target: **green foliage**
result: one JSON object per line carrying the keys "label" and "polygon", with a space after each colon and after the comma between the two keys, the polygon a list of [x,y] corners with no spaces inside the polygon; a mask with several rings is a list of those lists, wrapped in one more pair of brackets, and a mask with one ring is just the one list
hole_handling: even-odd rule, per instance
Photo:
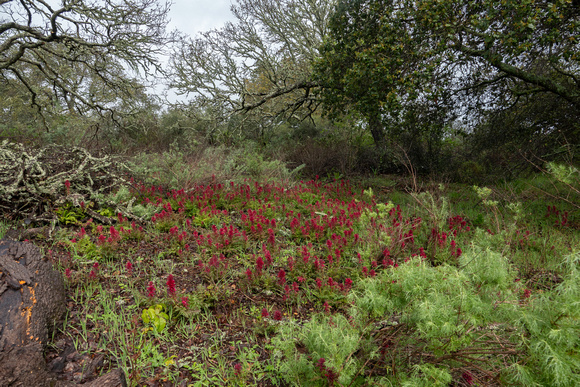
{"label": "green foliage", "polygon": [[435,366],[436,365],[425,363],[413,365],[413,371],[411,377],[403,381],[401,385],[406,387],[433,386],[448,386],[452,380],[452,376],[449,370]]}
{"label": "green foliage", "polygon": [[[361,365],[360,361],[353,355],[361,345],[361,337],[360,332],[350,324],[347,318],[341,315],[326,316],[322,315],[316,315],[302,327],[291,324],[285,324],[281,326],[278,334],[273,340],[275,351],[279,351],[279,355],[283,357],[278,371],[282,378],[293,385],[302,386],[328,386],[325,375],[325,371],[321,370],[317,365],[320,359],[324,359],[323,363],[325,368],[334,370],[338,375],[338,384],[343,385],[361,385],[360,381],[356,381],[356,376]],[[297,343],[305,348],[306,353],[299,352],[296,347]]]}
{"label": "green foliage", "polygon": [[67,203],[55,211],[58,217],[59,223],[66,225],[73,224],[77,224],[83,219],[85,215],[83,209],[78,207],[74,207],[71,203]]}
{"label": "green foliage", "polygon": [[96,212],[105,217],[111,217],[115,216],[115,213],[113,209],[109,207],[104,207],[97,210],[98,211]]}
{"label": "green foliage", "polygon": [[509,375],[510,380],[529,383],[528,385],[574,386],[580,384],[580,337],[579,333],[580,309],[580,253],[576,252],[565,257],[562,263],[562,267],[566,273],[564,280],[551,292],[540,294],[531,301],[529,310],[523,311],[517,323],[528,332],[525,343],[528,350],[525,364],[511,367]]}
{"label": "green foliage", "polygon": [[133,206],[128,209],[132,214],[142,219],[150,219],[158,210],[154,205],[147,203],[146,205],[138,204]]}
{"label": "green foliage", "polygon": [[206,184],[213,181],[233,181],[242,182],[244,178],[251,177],[262,180],[287,180],[300,171],[304,166],[299,166],[292,171],[288,170],[284,163],[278,160],[267,160],[255,150],[250,147],[244,148],[228,148],[223,147],[209,147],[197,154],[186,154],[180,150],[174,149],[158,154],[149,154],[141,153],[134,158],[131,167],[132,171],[143,180],[146,184],[165,187],[171,189],[190,189],[197,184]]}
{"label": "green foliage", "polygon": [[142,319],[144,323],[152,326],[150,329],[157,333],[161,333],[165,328],[169,317],[163,310],[163,305],[157,304],[143,310],[142,315]]}
{"label": "green foliage", "polygon": [[119,188],[115,193],[110,196],[111,200],[116,203],[119,204],[125,203],[129,201],[133,198],[133,196],[129,189],[126,185],[123,185],[119,187]]}
{"label": "green foliage", "polygon": [[1,220],[0,223],[0,239],[2,239],[6,233],[10,228],[10,224],[7,222],[3,220]]}
{"label": "green foliage", "polygon": [[460,181],[467,183],[473,183],[478,182],[483,180],[484,176],[484,171],[482,166],[477,162],[473,160],[469,160],[462,163],[458,169],[457,173]]}
{"label": "green foliage", "polygon": [[102,260],[101,257],[102,250],[93,243],[88,235],[85,235],[74,244],[74,247],[79,257],[83,256],[83,259],[93,260],[98,261]]}
{"label": "green foliage", "polygon": [[[339,1],[329,24],[329,36],[321,48],[321,58],[314,64],[316,80],[323,86],[321,96],[327,110],[335,117],[340,117],[345,110],[354,110],[362,116],[377,145],[387,144],[401,151],[401,164],[411,163],[417,171],[438,171],[438,167],[449,167],[441,159],[445,139],[458,134],[465,137],[474,131],[459,129],[452,123],[469,109],[469,122],[479,122],[473,117],[481,117],[487,128],[489,139],[499,145],[510,144],[508,155],[479,145],[488,172],[495,172],[506,163],[514,163],[513,157],[524,146],[529,155],[538,148],[543,156],[559,148],[562,142],[577,143],[578,135],[577,115],[580,107],[576,80],[578,76],[580,26],[575,2],[568,0],[551,1],[548,7],[541,0],[519,1],[428,0],[414,1],[361,0]],[[463,165],[477,173],[482,170],[477,163]],[[504,118],[494,122],[494,118],[503,114]],[[547,127],[559,129],[547,131]]]}
{"label": "green foliage", "polygon": [[[419,259],[413,259],[397,268],[389,268],[376,277],[361,280],[350,297],[353,303],[349,318],[341,315],[325,316],[317,315],[301,327],[285,323],[273,341],[277,356],[282,358],[279,371],[286,381],[295,385],[326,385],[327,382],[317,366],[318,359],[325,358],[324,364],[338,371],[340,384],[359,385],[362,381],[355,376],[365,374],[364,367],[377,367],[374,362],[381,358],[377,347],[376,332],[372,327],[381,326],[389,340],[396,341],[395,348],[388,347],[388,373],[396,373],[398,382],[404,385],[449,385],[453,366],[457,361],[478,364],[487,362],[488,354],[503,351],[506,345],[480,339],[488,335],[500,335],[506,344],[520,334],[521,330],[514,330],[513,322],[519,316],[511,266],[500,254],[474,246],[473,251],[466,252],[463,269],[445,265],[434,267]],[[406,363],[406,350],[424,356],[428,353],[432,362]],[[490,274],[484,270],[486,262],[496,266]],[[389,383],[388,378],[372,378],[378,384]],[[363,382],[369,384],[371,379],[367,377]]]}
{"label": "green foliage", "polygon": [[547,164],[548,170],[553,177],[557,180],[566,184],[571,185],[575,185],[576,187],[580,187],[580,171],[574,165],[569,165],[557,164],[553,162]]}
{"label": "green foliage", "polygon": [[438,196],[431,193],[431,192],[426,191],[418,194],[414,193],[411,195],[417,202],[422,210],[426,212],[430,221],[431,227],[434,227],[439,230],[443,230],[450,215],[450,211],[448,199],[444,196]]}
{"label": "green foliage", "polygon": [[477,194],[484,205],[491,207],[497,207],[498,203],[498,201],[494,201],[489,199],[490,195],[492,194],[492,190],[490,188],[486,187],[479,187],[475,185],[473,187],[474,190]]}
{"label": "green foliage", "polygon": [[[119,320],[115,336],[99,345],[109,348],[135,384],[163,377],[171,383],[262,385],[267,383],[312,386],[348,385],[407,386],[466,385],[473,377],[473,385],[574,385],[578,371],[578,258],[561,258],[579,242],[574,227],[577,215],[570,202],[547,200],[523,182],[513,190],[509,184],[474,189],[464,185],[416,181],[421,194],[397,191],[395,186],[408,185],[410,179],[374,177],[359,184],[321,179],[283,184],[203,182],[188,192],[153,192],[145,187],[138,193],[166,210],[162,218],[143,222],[143,244],[127,241],[136,234],[125,227],[119,238],[109,240],[110,227],[92,224],[80,240],[78,230],[61,230],[50,259],[59,259],[68,278],[69,289],[79,289],[88,281],[91,287],[108,286],[78,303],[93,306],[98,299],[111,299],[107,318],[97,307],[87,319],[99,321],[89,331],[97,337],[114,324],[110,315]],[[170,294],[160,285],[153,306],[145,297],[147,278],[162,286],[170,272],[174,276],[176,294]],[[112,203],[130,203],[136,195],[125,189],[109,197]],[[495,222],[497,230],[486,230],[488,222]],[[548,178],[542,179],[545,189],[552,187]],[[452,246],[463,251],[453,256]],[[445,231],[449,240],[438,239]]]}
{"label": "green foliage", "polygon": [[486,297],[490,300],[499,292],[509,291],[516,276],[513,268],[508,259],[500,253],[495,251],[486,243],[481,242],[491,237],[481,229],[477,231],[475,239],[470,248],[459,258],[459,262],[462,272],[466,274],[473,285],[478,287],[481,291],[481,296]]}

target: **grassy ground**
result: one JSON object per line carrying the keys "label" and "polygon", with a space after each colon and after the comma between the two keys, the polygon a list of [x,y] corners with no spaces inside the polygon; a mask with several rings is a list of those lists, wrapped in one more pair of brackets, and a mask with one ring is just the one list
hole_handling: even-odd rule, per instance
{"label": "grassy ground", "polygon": [[[68,311],[66,323],[55,337],[47,355],[49,362],[59,357],[67,347],[74,347],[74,354],[62,371],[65,378],[80,380],[87,377],[86,367],[92,366],[98,374],[119,366],[126,371],[131,386],[296,385],[472,385],[524,384],[526,370],[511,366],[535,367],[539,360],[533,355],[534,331],[507,319],[534,310],[534,301],[546,298],[567,280],[571,269],[562,265],[566,257],[579,251],[580,212],[571,203],[548,196],[529,181],[493,187],[488,196],[468,186],[425,183],[412,195],[403,180],[392,177],[377,177],[356,182],[319,180],[279,183],[215,181],[180,191],[142,185],[126,195],[125,202],[133,198],[149,212],[148,221],[138,224],[102,210],[114,221],[111,227],[86,218],[81,208],[60,211],[61,221],[69,223],[53,239],[36,241],[64,275],[68,293]],[[504,270],[492,280],[470,269],[483,253]],[[433,294],[449,296],[449,316],[424,316],[423,311],[444,303]],[[568,320],[567,328],[579,334],[577,318],[565,315],[549,329],[565,329],[558,324]],[[465,302],[456,304],[455,290],[465,288]],[[457,285],[447,288],[437,283],[458,277]],[[429,324],[441,327],[454,320],[448,331],[434,331]],[[577,358],[577,343],[565,350]],[[510,313],[493,314],[507,304]],[[570,373],[578,375],[578,369],[571,365]],[[548,363],[545,380],[551,380]]]}

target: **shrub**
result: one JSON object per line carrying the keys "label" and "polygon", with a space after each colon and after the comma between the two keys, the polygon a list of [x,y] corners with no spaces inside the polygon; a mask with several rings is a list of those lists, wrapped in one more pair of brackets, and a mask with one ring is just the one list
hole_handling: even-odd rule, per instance
{"label": "shrub", "polygon": [[[339,385],[362,385],[362,380],[357,383],[355,379],[361,366],[360,360],[354,355],[361,343],[361,332],[350,324],[346,317],[342,315],[325,316],[320,314],[315,316],[302,327],[291,324],[282,325],[278,335],[273,338],[273,344],[278,352],[284,359],[280,364],[279,372],[283,379],[294,385],[315,386],[322,386],[331,385],[331,380],[336,376]],[[299,343],[303,350],[299,352],[295,343]]]}

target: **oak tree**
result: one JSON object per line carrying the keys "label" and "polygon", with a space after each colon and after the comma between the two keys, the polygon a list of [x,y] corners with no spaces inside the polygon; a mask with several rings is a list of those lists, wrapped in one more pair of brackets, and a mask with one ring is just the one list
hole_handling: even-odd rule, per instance
{"label": "oak tree", "polygon": [[194,38],[185,38],[173,56],[172,66],[173,72],[171,85],[178,93],[190,95],[193,103],[203,109],[222,112],[224,120],[236,113],[249,113],[263,125],[275,123],[280,117],[305,116],[314,111],[318,105],[315,95],[318,85],[311,77],[313,60],[319,56],[319,47],[327,33],[327,25],[335,1],[312,0],[238,0],[231,8],[236,20],[226,24],[223,28],[205,32]]}
{"label": "oak tree", "polygon": [[45,0],[0,0],[0,82],[3,88],[19,89],[18,95],[27,95],[31,104],[43,118],[50,109],[75,114],[85,114],[91,111],[114,117],[117,112],[116,107],[123,104],[135,94],[135,89],[144,87],[138,79],[161,70],[160,54],[171,37],[165,31],[170,2],[157,0],[101,0],[61,0],[59,5]]}

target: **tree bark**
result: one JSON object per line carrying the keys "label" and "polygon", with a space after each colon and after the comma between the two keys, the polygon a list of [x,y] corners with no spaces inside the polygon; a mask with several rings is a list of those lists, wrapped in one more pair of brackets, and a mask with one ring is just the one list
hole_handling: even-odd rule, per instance
{"label": "tree bark", "polygon": [[380,117],[380,112],[374,112],[368,115],[368,121],[369,129],[374,140],[375,146],[379,147],[383,147],[385,143],[385,137],[384,126]]}

